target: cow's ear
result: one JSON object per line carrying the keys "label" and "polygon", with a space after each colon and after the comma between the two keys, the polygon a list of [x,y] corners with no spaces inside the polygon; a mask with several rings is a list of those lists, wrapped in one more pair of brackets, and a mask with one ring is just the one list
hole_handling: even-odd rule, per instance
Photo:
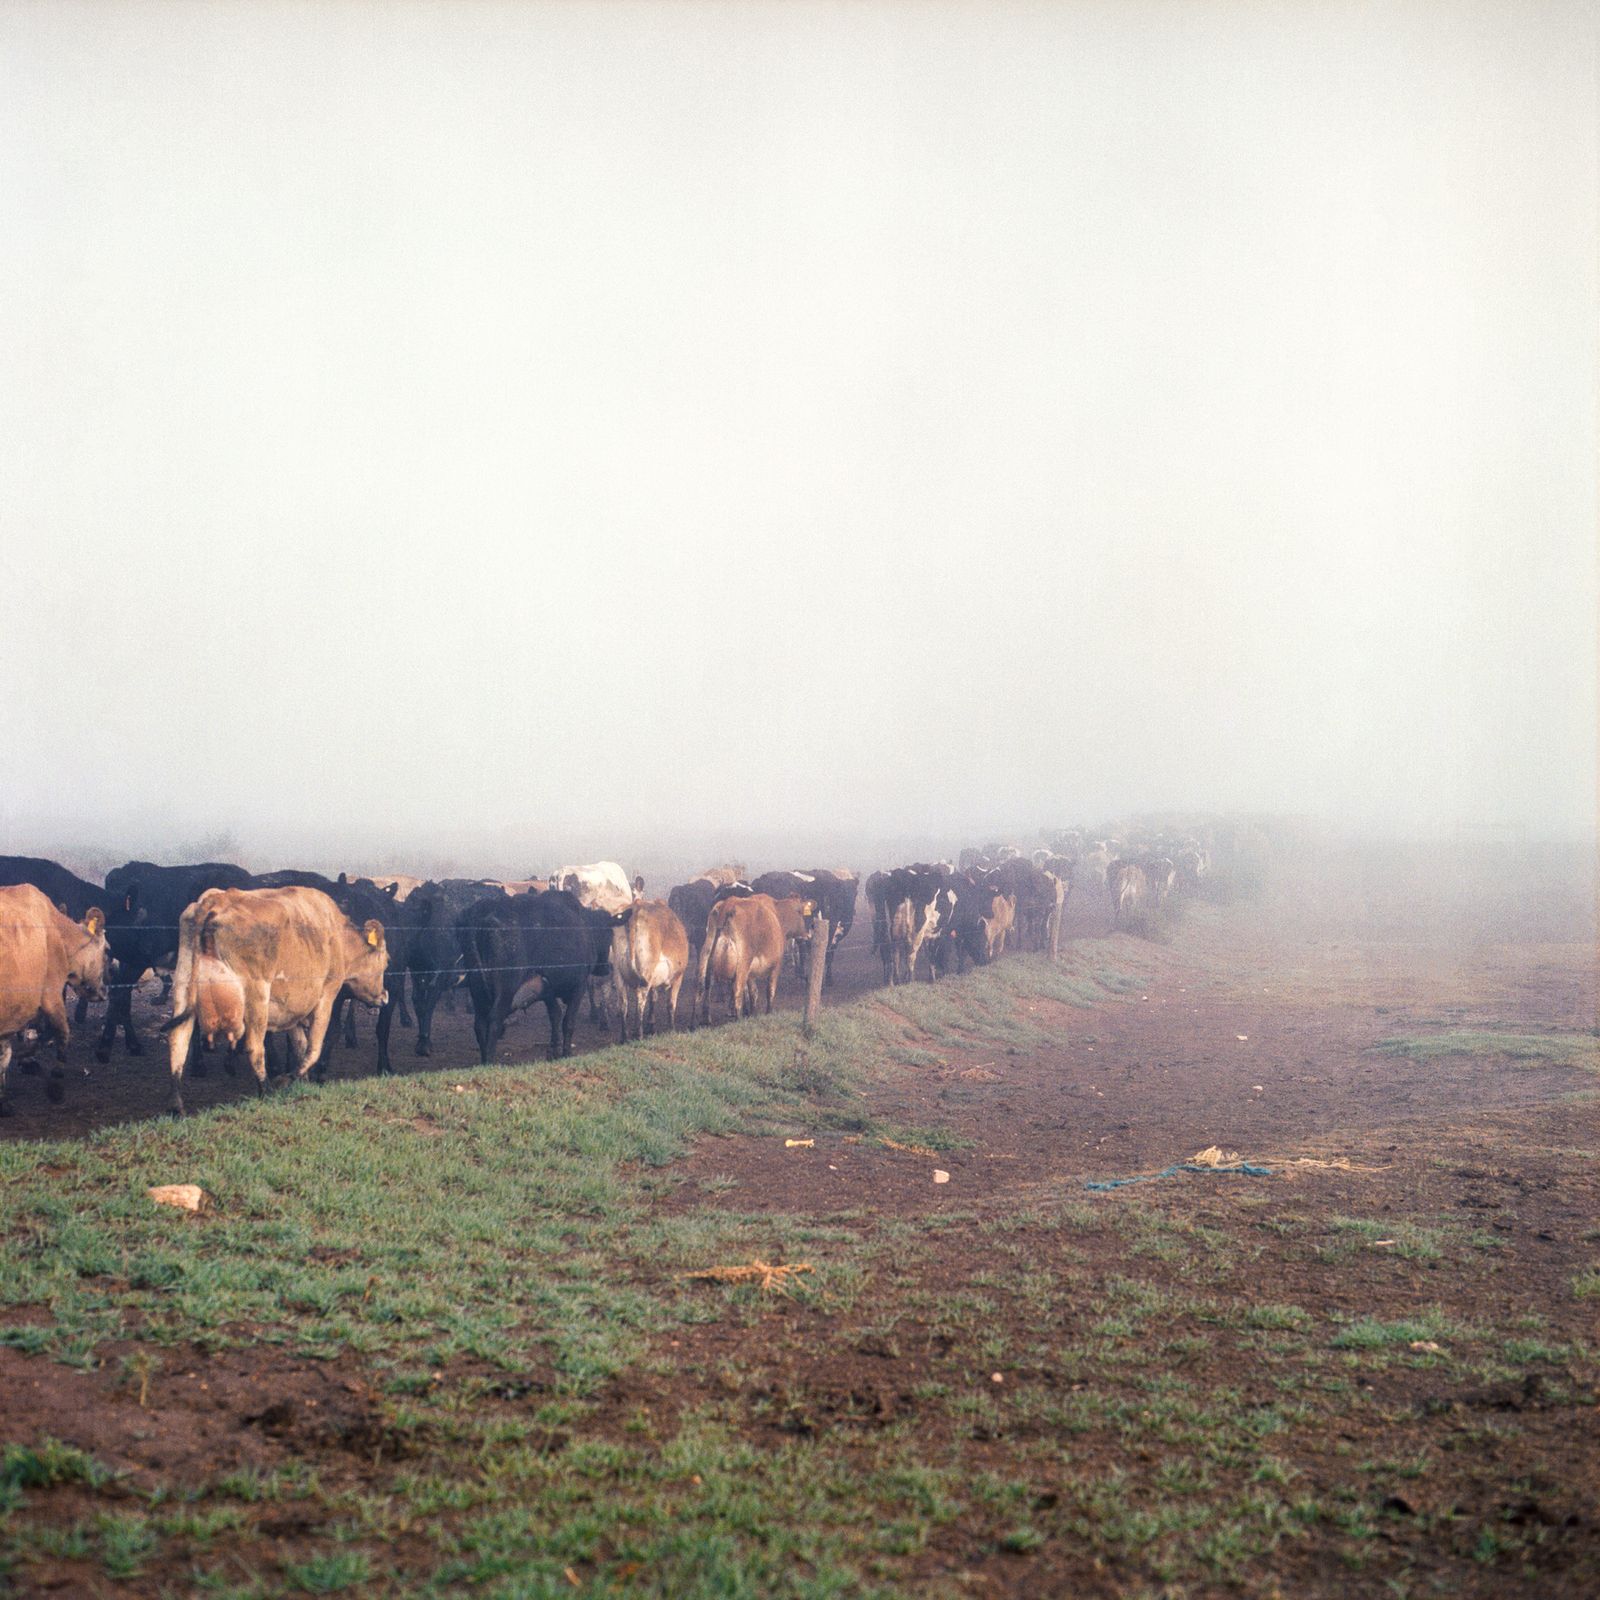
{"label": "cow's ear", "polygon": [[137,886],[129,888],[125,893],[123,911],[128,912],[134,911],[138,896]]}
{"label": "cow's ear", "polygon": [[98,937],[103,930],[105,921],[104,913],[96,907],[89,910],[84,920],[85,929],[91,937]]}
{"label": "cow's ear", "polygon": [[387,885],[383,892],[392,899],[397,898],[399,885],[397,881]]}
{"label": "cow's ear", "polygon": [[645,881],[641,875],[636,875],[632,881],[632,886],[636,894],[642,894],[645,886]]}
{"label": "cow's ear", "polygon": [[370,919],[365,923],[363,932],[366,944],[370,947],[376,949],[383,939],[383,925],[375,919]]}

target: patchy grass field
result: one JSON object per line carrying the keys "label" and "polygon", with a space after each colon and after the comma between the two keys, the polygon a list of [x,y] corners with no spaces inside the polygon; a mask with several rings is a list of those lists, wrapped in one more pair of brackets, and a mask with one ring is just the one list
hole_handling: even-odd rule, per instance
{"label": "patchy grass field", "polygon": [[[1059,965],[1022,957],[941,985],[885,991],[833,1011],[808,1049],[788,1016],[599,1052],[568,1063],[347,1083],[71,1142],[0,1145],[0,1498],[7,1579],[15,1592],[156,1595],[1203,1595],[1590,1595],[1600,1590],[1599,1248],[1592,1033],[1547,1008],[1510,955],[1490,1015],[1463,1010],[1451,977],[1413,961],[1412,1011],[1396,1009],[1394,962],[1335,956],[1248,905],[1198,906],[1165,945],[1129,938],[1073,941]],[[1150,1176],[1215,1141],[1273,1168],[1271,1177],[1190,1173],[1091,1192],[1085,1180]],[[692,1280],[692,1270],[756,1261],[810,1267],[782,1292]],[[215,1204],[197,1217],[151,1205],[145,1188],[199,1182]],[[1568,994],[1582,943],[1542,959]]]}

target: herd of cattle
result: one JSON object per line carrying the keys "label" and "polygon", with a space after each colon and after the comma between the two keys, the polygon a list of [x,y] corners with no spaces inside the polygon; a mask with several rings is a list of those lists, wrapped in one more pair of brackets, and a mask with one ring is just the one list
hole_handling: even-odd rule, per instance
{"label": "herd of cattle", "polygon": [[[918,863],[859,877],[844,869],[770,872],[748,880],[740,864],[712,867],[656,900],[613,862],[568,867],[527,880],[369,878],[288,870],[258,875],[226,862],[164,867],[137,860],[111,870],[98,888],[51,860],[0,856],[0,1114],[14,1045],[53,1041],[58,1063],[69,1035],[66,992],[75,991],[80,1026],[93,999],[107,1002],[95,1058],[107,1062],[119,1029],[129,1054],[143,1054],[131,1007],[134,988],[153,972],[170,980],[171,1018],[165,1025],[173,1110],[181,1114],[183,1077],[198,1039],[242,1050],[260,1087],[267,1082],[269,1037],[287,1049],[287,1070],[301,1077],[324,1064],[340,1006],[348,1042],[354,1041],[351,1000],[376,1008],[377,1071],[388,1073],[391,1022],[415,1027],[417,1054],[429,1055],[436,1004],[461,986],[470,994],[479,1059],[489,1062],[513,1012],[540,1002],[547,1008],[552,1059],[571,1052],[576,1017],[586,995],[593,1019],[607,1026],[606,994],[615,999],[619,1039],[677,1022],[680,988],[692,973],[690,1020],[709,1021],[715,995],[736,1019],[762,1002],[770,1013],[784,966],[822,955],[830,983],[835,948],[850,933],[863,887],[887,985],[985,964],[1010,947],[1056,951],[1064,909],[1075,886],[1105,889],[1117,921],[1145,903],[1159,904],[1181,883],[1195,888],[1210,866],[1207,847],[1195,836],[1095,839],[1067,829],[1029,857],[1013,846],[963,851],[959,862]],[[61,1098],[59,1065],[49,1084],[51,1099]]]}

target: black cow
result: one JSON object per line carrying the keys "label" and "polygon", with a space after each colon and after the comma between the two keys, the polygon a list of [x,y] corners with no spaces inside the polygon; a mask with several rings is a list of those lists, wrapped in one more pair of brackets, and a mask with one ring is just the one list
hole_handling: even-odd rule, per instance
{"label": "black cow", "polygon": [[[481,1062],[490,1063],[512,1011],[542,1001],[549,1019],[551,1060],[570,1054],[578,1006],[597,963],[597,926],[572,894],[558,890],[510,897],[500,894],[474,901],[458,918],[466,960],[466,982],[472,997],[475,1031]],[[605,945],[609,951],[609,916],[593,912],[606,925]]]}
{"label": "black cow", "polygon": [[431,1055],[431,1027],[436,1005],[465,981],[467,958],[466,935],[461,923],[464,912],[479,901],[504,892],[486,880],[450,879],[428,881],[413,891],[398,909],[405,927],[405,940],[417,1034],[415,1048],[419,1056]]}
{"label": "black cow", "polygon": [[820,914],[829,924],[824,983],[831,984],[835,948],[849,933],[852,927],[861,883],[857,876],[841,869],[812,868]]}
{"label": "black cow", "polygon": [[28,884],[38,888],[74,921],[81,921],[91,908],[105,908],[106,894],[104,888],[88,883],[57,863],[46,859],[8,855],[0,857],[0,886],[7,887]]}
{"label": "black cow", "polygon": [[988,936],[983,919],[992,904],[993,889],[983,884],[979,876],[959,873],[951,876],[943,887],[954,897],[953,906],[941,920],[939,930],[929,946],[931,969],[943,976],[953,962],[958,973],[965,971],[968,965],[979,966],[988,964]]}
{"label": "black cow", "polygon": [[707,920],[711,907],[715,903],[718,887],[712,880],[704,877],[698,877],[669,890],[668,906],[679,918],[685,929],[689,944],[689,971],[697,971],[700,951],[704,938]]}
{"label": "black cow", "polygon": [[123,1029],[126,1048],[131,1055],[143,1055],[143,1046],[132,1021],[132,990],[149,971],[159,968],[169,971],[176,959],[179,917],[208,888],[252,888],[252,874],[232,863],[208,863],[167,867],[134,860],[108,871],[105,882],[108,951],[112,962],[108,984],[108,1003],[102,1031],[94,1052],[97,1062],[106,1063],[119,1024]]}

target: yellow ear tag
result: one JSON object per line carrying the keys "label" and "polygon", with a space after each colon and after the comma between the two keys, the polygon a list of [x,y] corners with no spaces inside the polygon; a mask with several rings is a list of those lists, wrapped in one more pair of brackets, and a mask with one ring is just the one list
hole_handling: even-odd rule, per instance
{"label": "yellow ear tag", "polygon": [[377,929],[368,929],[366,936],[366,941],[371,947],[376,948],[379,941],[379,935]]}

